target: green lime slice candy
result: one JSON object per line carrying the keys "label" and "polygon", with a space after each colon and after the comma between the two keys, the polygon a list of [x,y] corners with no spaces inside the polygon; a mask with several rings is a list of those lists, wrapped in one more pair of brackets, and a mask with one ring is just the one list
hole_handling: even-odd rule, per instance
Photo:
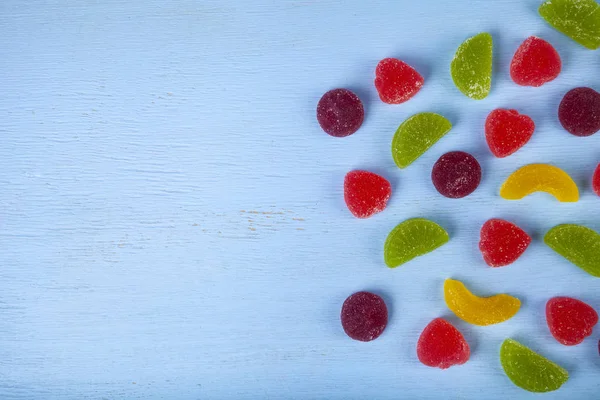
{"label": "green lime slice candy", "polygon": [[493,44],[492,36],[488,33],[480,33],[466,40],[459,46],[451,63],[451,75],[455,85],[465,95],[473,99],[480,100],[485,98],[489,93],[491,88],[492,70]]}
{"label": "green lime slice candy", "polygon": [[574,264],[595,277],[600,277],[600,235],[593,230],[584,226],[573,224],[562,224],[554,227],[548,231],[544,237],[544,242],[556,252]]}
{"label": "green lime slice candy", "polygon": [[558,389],[568,380],[569,376],[568,372],[563,368],[535,352],[518,342],[512,339],[506,339],[502,344],[500,352],[500,360],[503,368],[506,374],[515,385],[531,392],[550,392]]}
{"label": "green lime slice candy", "polygon": [[388,267],[394,268],[415,258],[430,252],[441,246],[449,241],[449,235],[443,228],[434,222],[421,218],[414,218],[405,221],[396,226],[390,233],[387,238],[384,245],[384,260]]}
{"label": "green lime slice candy", "polygon": [[538,10],[543,19],[557,30],[589,49],[594,50],[600,47],[600,7],[595,0],[549,0],[540,5]]}
{"label": "green lime slice candy", "polygon": [[393,138],[391,149],[393,158],[396,164],[400,168],[406,168],[424,153],[448,132],[452,129],[452,125],[449,120],[438,114],[430,112],[422,112],[414,115],[405,120],[398,128]]}

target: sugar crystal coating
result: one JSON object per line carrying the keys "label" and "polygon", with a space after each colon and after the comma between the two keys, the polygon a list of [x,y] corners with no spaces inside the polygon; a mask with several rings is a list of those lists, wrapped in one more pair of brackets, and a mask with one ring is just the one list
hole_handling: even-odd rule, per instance
{"label": "sugar crystal coating", "polygon": [[387,266],[393,268],[403,264],[419,256],[421,256],[436,249],[449,241],[448,233],[440,226],[434,222],[421,218],[414,218],[405,221],[397,225],[389,234],[384,245],[384,259]]}
{"label": "sugar crystal coating", "polygon": [[567,92],[564,96],[559,106],[558,113],[559,120],[563,127],[570,133],[576,136],[590,136],[600,130],[600,94],[591,88],[583,87],[578,87]]}
{"label": "sugar crystal coating", "polygon": [[500,359],[504,372],[515,385],[531,392],[550,392],[558,389],[568,380],[569,376],[568,372],[563,368],[544,357],[518,342],[512,339],[506,339],[502,344],[500,352]]}
{"label": "sugar crystal coating", "polygon": [[402,61],[394,58],[385,58],[379,62],[376,68],[376,77],[374,82],[380,98],[384,102],[390,104],[399,104],[405,102],[414,96],[421,88],[424,82],[423,78],[414,68]]}
{"label": "sugar crystal coating", "polygon": [[322,129],[331,136],[338,137],[343,137],[348,136],[356,132],[360,127],[364,119],[364,109],[361,101],[356,94],[347,89],[334,89],[325,93],[321,98],[317,106],[317,119]]}
{"label": "sugar crystal coating", "polygon": [[383,299],[378,295],[364,291],[355,293],[348,297],[343,304],[341,312],[341,320],[342,326],[346,334],[353,339],[365,342],[371,341],[379,337],[385,329],[388,319],[388,312],[387,307]]}
{"label": "sugar crystal coating", "polygon": [[547,164],[530,164],[520,168],[511,174],[503,184],[500,190],[500,196],[505,199],[510,200],[518,200],[527,196],[532,193],[540,191],[548,193],[552,195],[561,202],[576,202],[579,198],[579,192],[577,186],[570,176],[560,168]]}
{"label": "sugar crystal coating", "polygon": [[436,318],[427,325],[420,336],[417,345],[417,355],[420,362],[427,366],[446,369],[455,365],[460,365],[466,363],[470,356],[470,348],[467,342],[459,330],[446,320],[441,318]]}
{"label": "sugar crystal coating", "polygon": [[494,218],[485,222],[481,229],[479,247],[485,262],[492,267],[502,267],[513,263],[523,254],[531,242],[531,238],[526,232],[516,225],[508,221]]}
{"label": "sugar crystal coating", "polygon": [[593,50],[600,47],[600,7],[595,0],[547,0],[540,6],[538,10],[543,19],[556,29],[587,48]]}
{"label": "sugar crystal coating", "polygon": [[367,218],[384,210],[391,195],[391,185],[385,178],[372,172],[359,170],[355,170],[346,174],[344,181],[344,197],[347,207],[356,218]]}
{"label": "sugar crystal coating", "polygon": [[599,196],[600,196],[600,165],[599,163],[594,173],[592,180],[592,186],[595,193]]}
{"label": "sugar crystal coating", "polygon": [[410,117],[401,124],[394,135],[391,148],[393,158],[396,164],[400,168],[406,168],[424,153],[448,132],[452,127],[450,121],[438,114],[427,112],[416,114]]}
{"label": "sugar crystal coating", "polygon": [[584,339],[592,334],[593,327],[598,323],[598,314],[592,307],[580,300],[568,297],[554,297],[547,302],[546,307],[546,320],[552,336],[561,344],[569,346],[580,344]]}
{"label": "sugar crystal coating", "polygon": [[510,67],[510,75],[513,81],[519,85],[538,87],[555,79],[561,71],[561,60],[558,53],[551,44],[544,40],[534,36],[531,36],[524,41],[517,50],[512,60]]}
{"label": "sugar crystal coating", "polygon": [[600,235],[593,230],[582,225],[568,224],[562,224],[554,227],[548,231],[544,237],[544,242],[556,252],[577,266],[593,276],[600,277]]}
{"label": "sugar crystal coating", "polygon": [[479,100],[485,98],[489,93],[491,88],[492,72],[493,42],[492,37],[489,33],[480,33],[466,40],[459,46],[451,63],[451,75],[455,85],[462,93],[471,98]]}
{"label": "sugar crystal coating", "polygon": [[473,156],[468,153],[460,151],[454,151],[445,154],[439,158],[433,167],[431,176],[433,184],[439,193],[448,198],[461,198],[470,194],[478,187],[481,180],[481,168],[478,162]]}
{"label": "sugar crystal coating", "polygon": [[495,109],[487,116],[485,124],[485,134],[487,142],[491,152],[497,157],[501,158],[506,157],[514,153],[528,142],[533,134],[535,127],[534,121],[528,115],[519,114],[517,110],[511,109]]}
{"label": "sugar crystal coating", "polygon": [[518,298],[505,294],[499,294],[489,297],[480,297],[475,295],[468,290],[463,283],[457,280],[450,279],[446,279],[444,286],[444,297],[446,304],[451,311],[464,321],[475,325],[484,326],[500,323],[512,318],[519,311],[521,303]]}

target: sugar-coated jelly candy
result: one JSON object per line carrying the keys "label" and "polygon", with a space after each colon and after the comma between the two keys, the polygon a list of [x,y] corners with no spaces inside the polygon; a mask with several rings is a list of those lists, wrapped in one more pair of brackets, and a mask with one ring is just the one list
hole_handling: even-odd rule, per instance
{"label": "sugar-coated jelly candy", "polygon": [[390,104],[399,104],[405,102],[414,96],[421,88],[424,82],[423,78],[414,68],[402,61],[394,58],[385,58],[379,62],[376,68],[376,77],[374,82],[380,98],[384,102]]}
{"label": "sugar-coated jelly candy", "polygon": [[468,153],[460,151],[453,151],[442,155],[433,166],[431,177],[434,185],[438,192],[444,196],[450,198],[462,198],[472,193],[478,187],[481,180],[481,168],[478,162],[473,156]]}
{"label": "sugar-coated jelly candy", "polygon": [[411,260],[416,257],[421,256],[436,249],[449,241],[449,235],[443,228],[434,222],[421,218],[414,218],[405,221],[396,226],[390,233],[387,238],[384,245],[384,259],[387,267],[394,268]]}
{"label": "sugar-coated jelly candy", "polygon": [[593,230],[584,226],[572,224],[561,224],[550,229],[544,237],[544,242],[556,252],[568,260],[588,273],[596,277],[600,277],[600,235]]}
{"label": "sugar-coated jelly candy", "polygon": [[518,298],[505,294],[499,294],[489,297],[479,297],[470,292],[463,283],[457,280],[450,279],[446,279],[444,286],[444,297],[446,304],[451,311],[464,321],[475,325],[484,326],[501,323],[513,317],[519,311],[521,303]]}
{"label": "sugar-coated jelly candy", "polygon": [[579,198],[579,192],[575,183],[568,174],[559,168],[548,164],[532,164],[521,167],[510,175],[501,187],[500,192],[501,197],[508,200],[517,200],[525,197],[532,193],[540,191],[548,193],[552,195],[561,202],[576,202]]}
{"label": "sugar-coated jelly candy", "polygon": [[455,85],[462,93],[471,98],[479,100],[486,98],[491,89],[492,71],[493,42],[492,36],[488,33],[480,33],[466,40],[459,46],[451,63],[451,75]]}
{"label": "sugar-coated jelly candy", "polygon": [[410,117],[401,124],[394,135],[391,148],[393,158],[396,164],[400,168],[406,168],[424,153],[448,132],[449,132],[453,125],[447,119],[440,115],[429,112],[425,112],[416,114]]}
{"label": "sugar-coated jelly candy", "polygon": [[578,87],[567,92],[561,101],[558,111],[558,117],[561,124],[569,133],[579,137],[594,135],[600,128],[600,93],[588,87]]}
{"label": "sugar-coated jelly candy", "polygon": [[497,157],[501,158],[506,157],[514,153],[528,142],[533,134],[535,127],[534,121],[528,115],[520,114],[517,110],[511,109],[495,109],[487,116],[485,124],[485,132],[486,140],[491,152]]}
{"label": "sugar-coated jelly candy", "polygon": [[417,345],[417,355],[420,362],[427,366],[446,369],[455,365],[460,365],[466,363],[470,356],[470,348],[467,342],[459,330],[446,320],[441,318],[436,318],[427,325],[420,336]]}
{"label": "sugar-coated jelly candy", "polygon": [[513,223],[500,219],[493,218],[485,222],[481,229],[479,247],[485,262],[492,267],[500,267],[508,265],[516,261],[523,253],[527,248],[531,242],[531,237],[522,229]]}
{"label": "sugar-coated jelly candy", "polygon": [[595,193],[599,196],[600,196],[600,165],[599,163],[594,173],[592,180],[592,186]]}
{"label": "sugar-coated jelly candy", "polygon": [[342,326],[346,334],[353,339],[365,342],[371,341],[379,337],[386,327],[388,320],[388,312],[387,307],[383,299],[377,295],[369,292],[362,291],[353,294],[347,298],[343,304],[341,312],[341,320]]}
{"label": "sugar-coated jelly candy", "polygon": [[546,320],[552,336],[559,342],[564,345],[570,346],[580,344],[584,339],[592,334],[593,327],[598,323],[598,314],[592,307],[580,300],[568,297],[554,297],[547,302],[546,307]]}
{"label": "sugar-coated jelly candy", "polygon": [[539,12],[543,19],[556,29],[587,48],[593,50],[600,47],[600,7],[595,0],[546,0],[539,8]]}
{"label": "sugar-coated jelly candy", "polygon": [[558,53],[551,44],[544,40],[534,36],[530,36],[519,47],[513,57],[510,67],[510,75],[513,81],[519,85],[538,87],[555,79],[561,71],[561,60]]}
{"label": "sugar-coated jelly candy", "polygon": [[485,133],[487,142],[491,152],[497,157],[502,158],[511,155],[527,143],[531,137],[535,129],[534,121],[528,116],[523,114],[519,114],[517,110],[511,109],[496,109],[491,112],[486,119],[485,126]]}
{"label": "sugar-coated jelly candy", "polygon": [[347,207],[356,218],[367,218],[384,210],[391,195],[391,185],[385,178],[372,172],[359,170],[355,170],[346,174],[344,181],[344,197]]}
{"label": "sugar-coated jelly candy", "polygon": [[362,124],[364,119],[364,109],[361,101],[356,94],[347,89],[334,89],[325,93],[321,98],[317,106],[317,119],[322,129],[331,136],[338,137],[343,137],[348,136],[356,132]]}
{"label": "sugar-coated jelly candy", "polygon": [[568,372],[563,368],[544,357],[518,342],[512,339],[506,339],[502,344],[500,352],[500,359],[504,372],[515,385],[530,392],[550,392],[558,389],[568,380],[569,376]]}

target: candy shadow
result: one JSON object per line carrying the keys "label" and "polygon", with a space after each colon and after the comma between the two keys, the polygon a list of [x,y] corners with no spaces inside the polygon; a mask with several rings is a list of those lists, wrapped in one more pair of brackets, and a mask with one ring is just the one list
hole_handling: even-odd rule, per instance
{"label": "candy shadow", "polygon": [[538,10],[540,6],[543,2],[542,0],[525,0],[522,2],[526,3],[525,7],[528,11],[529,12],[536,15],[537,17],[542,18],[539,14]]}

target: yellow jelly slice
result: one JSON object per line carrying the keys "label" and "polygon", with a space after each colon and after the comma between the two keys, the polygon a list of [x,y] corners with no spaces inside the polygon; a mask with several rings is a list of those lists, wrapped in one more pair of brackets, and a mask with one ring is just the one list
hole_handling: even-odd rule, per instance
{"label": "yellow jelly slice", "polygon": [[506,294],[499,294],[489,297],[479,297],[470,292],[463,283],[457,280],[450,279],[446,279],[444,286],[444,297],[448,308],[463,320],[474,325],[485,326],[503,322],[511,318],[519,311],[521,303],[519,299]]}
{"label": "yellow jelly slice", "polygon": [[500,189],[500,196],[505,199],[510,200],[518,200],[534,192],[542,191],[552,195],[561,202],[576,202],[579,198],[579,192],[577,186],[570,176],[560,168],[547,164],[530,164],[520,168],[509,176]]}

